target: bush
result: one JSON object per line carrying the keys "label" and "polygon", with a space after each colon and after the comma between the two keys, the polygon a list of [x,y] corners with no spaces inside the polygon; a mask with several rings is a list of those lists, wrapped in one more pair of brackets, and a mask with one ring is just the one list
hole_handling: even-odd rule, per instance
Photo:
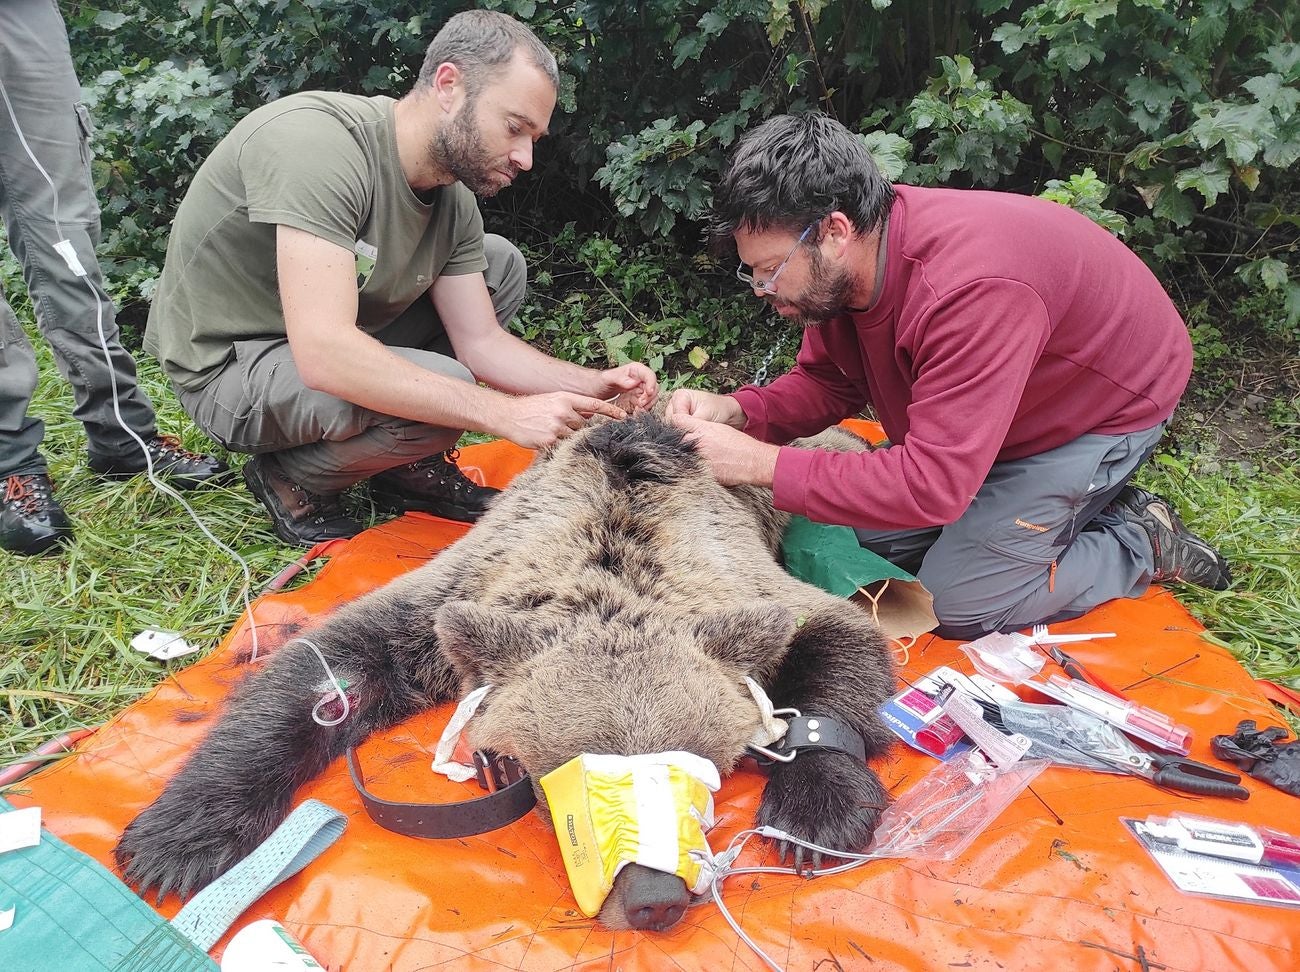
{"label": "bush", "polygon": [[[1291,169],[1300,156],[1300,43],[1294,42],[1298,5],[1237,0],[951,0],[911,5],[884,0],[649,0],[645,2],[488,0],[484,4],[526,20],[557,51],[563,73],[560,107],[532,182],[493,205],[550,233],[572,221],[628,243],[674,235],[694,249],[712,177],[740,133],[774,113],[821,108],[862,134],[888,173],[902,181],[1040,192],[1079,208],[1116,231],[1166,276],[1197,260],[1211,277],[1235,272],[1243,286],[1283,294],[1290,323],[1300,320],[1300,280],[1291,268],[1300,238],[1300,214]],[[168,219],[198,160],[244,111],[286,92],[315,87],[401,95],[411,83],[428,39],[445,18],[471,4],[434,2],[417,15],[395,0],[145,0],[127,14],[81,3],[68,14],[74,50],[101,124],[97,178],[107,202],[108,240],[129,286],[146,295]]]}

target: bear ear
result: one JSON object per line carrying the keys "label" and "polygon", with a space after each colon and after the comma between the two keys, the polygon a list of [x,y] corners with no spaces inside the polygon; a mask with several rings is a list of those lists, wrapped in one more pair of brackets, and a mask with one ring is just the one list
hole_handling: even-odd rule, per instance
{"label": "bear ear", "polygon": [[797,623],[791,611],[776,604],[753,604],[704,613],[695,623],[695,634],[709,655],[746,673],[754,672],[782,655],[794,636]]}
{"label": "bear ear", "polygon": [[492,682],[499,672],[517,667],[518,661],[534,653],[538,646],[535,631],[524,619],[506,610],[489,610],[470,601],[452,601],[443,605],[437,613],[434,625],[439,647],[448,657],[459,672],[480,683]]}

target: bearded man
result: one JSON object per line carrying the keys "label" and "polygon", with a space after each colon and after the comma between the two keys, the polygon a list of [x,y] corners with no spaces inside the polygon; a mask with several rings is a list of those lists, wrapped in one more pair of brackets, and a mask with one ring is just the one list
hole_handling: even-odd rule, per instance
{"label": "bearded man", "polygon": [[276,532],[285,542],[307,544],[354,535],[362,526],[341,509],[341,491],[365,479],[377,504],[395,511],[420,510],[467,522],[479,517],[495,492],[470,482],[454,464],[454,446],[464,429],[491,433],[527,447],[545,447],[597,414],[623,418],[625,408],[648,407],[658,395],[655,375],[639,363],[599,372],[555,360],[512,336],[503,327],[523,302],[527,269],[519,250],[501,237],[485,234],[474,196],[492,196],[532,167],[534,143],[545,135],[556,97],[558,73],[553,54],[523,25],[503,14],[473,10],[451,18],[430,44],[416,84],[401,100],[320,91],[294,94],[254,111],[236,125],[199,169],[178,211],[145,336],[145,348],[160,359],[185,409],[208,434],[233,451],[255,454],[244,465],[244,481],[269,511]]}
{"label": "bearded man", "polygon": [[[1210,545],[1187,530],[1167,501],[1127,483],[1156,446],[1189,378],[1193,355],[1187,330],[1171,300],[1142,261],[1109,233],[1068,207],[1008,193],[893,186],[882,176],[861,139],[828,117],[813,115],[774,117],[742,138],[715,193],[715,235],[738,248],[740,280],[804,332],[795,368],[766,387],[745,387],[728,396],[681,389],[669,400],[668,418],[689,432],[721,483],[771,486],[777,507],[823,522],[852,526],[863,545],[919,576],[934,595],[940,634],[961,639],[1079,615],[1105,600],[1142,594],[1153,581],[1186,581],[1221,590],[1230,582],[1227,564]],[[780,446],[855,414],[873,405],[890,444],[868,453],[817,452]]]}

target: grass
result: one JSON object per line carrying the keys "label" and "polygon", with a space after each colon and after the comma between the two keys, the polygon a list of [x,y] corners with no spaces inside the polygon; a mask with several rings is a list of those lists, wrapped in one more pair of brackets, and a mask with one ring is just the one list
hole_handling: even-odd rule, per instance
{"label": "grass", "polygon": [[[155,662],[128,647],[133,634],[151,626],[177,631],[209,650],[240,615],[243,574],[238,564],[204,538],[185,511],[142,479],[110,483],[95,478],[85,466],[83,429],[72,417],[71,393],[57,374],[43,341],[37,340],[42,378],[31,410],[47,422],[43,451],[78,536],[63,555],[49,558],[21,558],[0,552],[0,736],[0,765],[24,755],[49,738],[72,728],[98,726],[187,661]],[[1191,527],[1216,540],[1237,570],[1233,588],[1220,594],[1187,589],[1179,593],[1215,641],[1230,648],[1255,675],[1300,684],[1300,658],[1296,647],[1300,621],[1300,481],[1292,450],[1248,468],[1202,456],[1161,455],[1142,475],[1143,483],[1175,500]],[[209,528],[249,562],[256,590],[302,553],[277,541],[259,505],[238,485],[185,494]],[[180,434],[189,447],[209,451],[212,447],[184,416],[154,362],[141,356],[141,382],[158,409],[161,430]]]}

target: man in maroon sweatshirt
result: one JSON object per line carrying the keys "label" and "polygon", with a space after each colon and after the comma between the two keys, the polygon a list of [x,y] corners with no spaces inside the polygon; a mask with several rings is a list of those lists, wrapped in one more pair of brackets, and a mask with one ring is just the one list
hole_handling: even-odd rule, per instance
{"label": "man in maroon sweatshirt", "polygon": [[[821,114],[773,117],[743,138],[715,192],[715,233],[734,239],[742,262],[737,275],[781,315],[804,328],[796,368],[765,387],[747,386],[727,396],[682,389],[669,401],[668,418],[689,433],[721,482],[771,486],[777,507],[820,521],[855,527],[863,545],[916,574],[934,594],[941,634],[961,638],[1079,615],[1106,599],[1139,595],[1154,581],[1186,581],[1222,590],[1230,582],[1227,564],[1209,544],[1187,531],[1168,502],[1126,483],[1157,444],[1191,374],[1192,346],[1180,314],[1145,264],[1111,234],[1065,206],[1018,194],[892,186],[884,179],[859,137]],[[780,445],[854,415],[872,405],[889,439],[889,446],[861,454],[795,450]]]}

